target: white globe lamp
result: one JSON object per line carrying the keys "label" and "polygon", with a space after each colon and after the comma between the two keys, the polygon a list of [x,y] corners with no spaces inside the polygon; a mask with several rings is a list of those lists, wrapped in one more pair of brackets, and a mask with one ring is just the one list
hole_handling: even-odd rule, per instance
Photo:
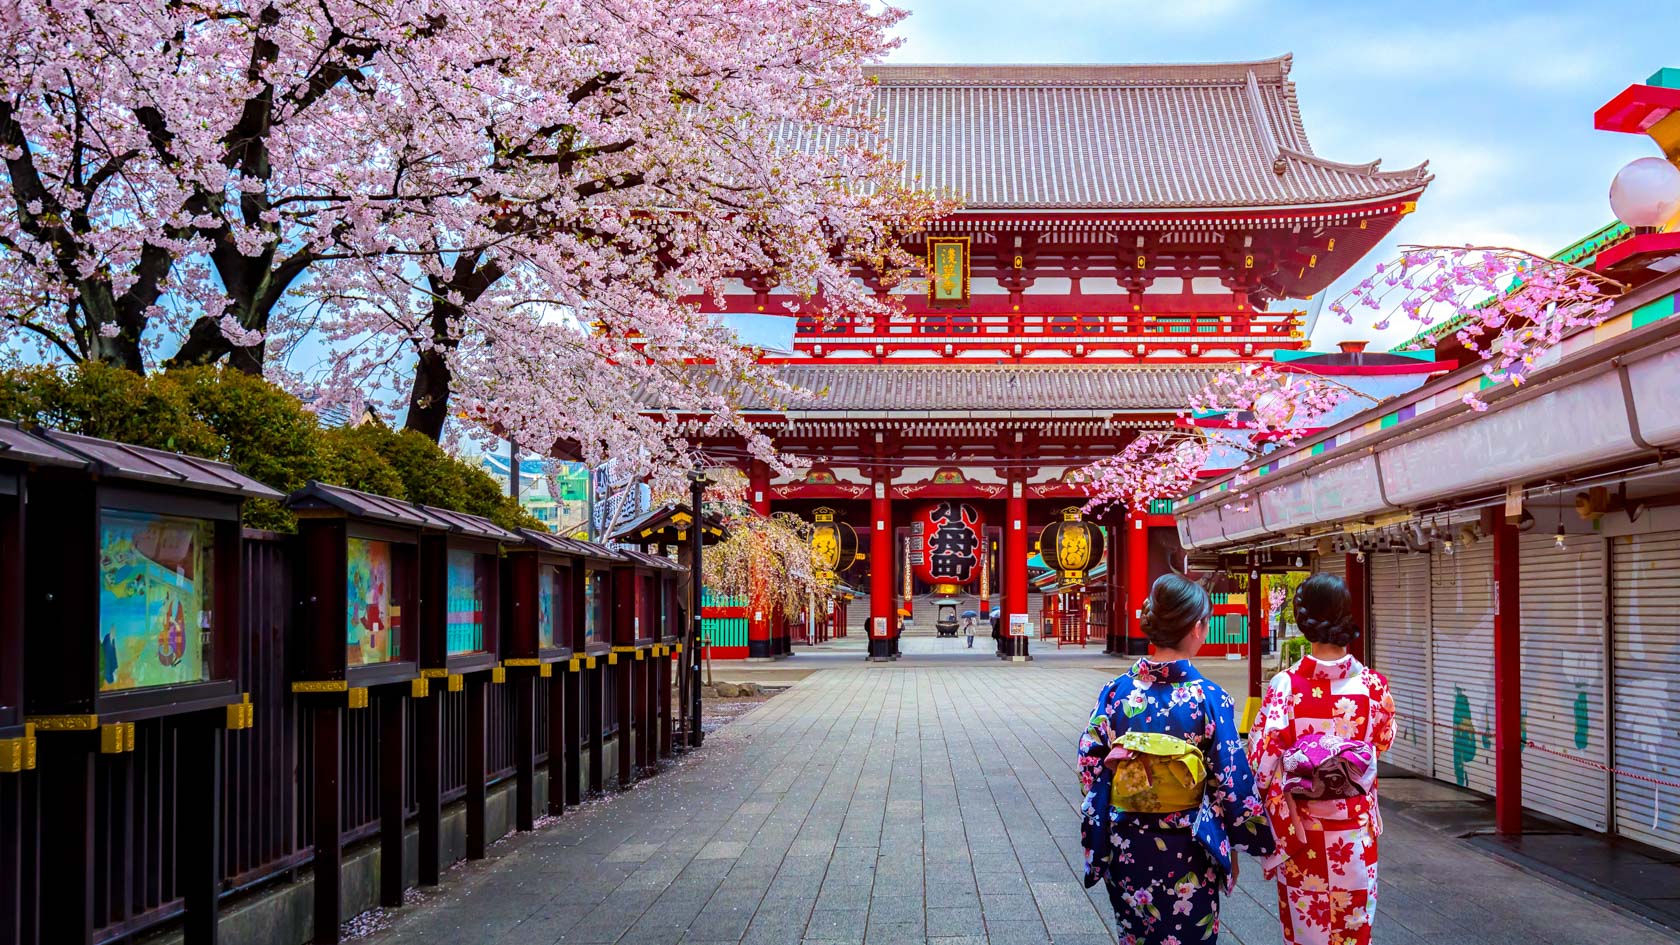
{"label": "white globe lamp", "polygon": [[1198,444],[1194,441],[1187,439],[1179,443],[1172,453],[1176,462],[1179,466],[1200,465],[1201,461],[1201,450]]}
{"label": "white globe lamp", "polygon": [[1630,162],[1619,171],[1611,184],[1609,198],[1612,209],[1618,219],[1630,227],[1660,227],[1680,212],[1680,168],[1660,157],[1643,157]]}
{"label": "white globe lamp", "polygon": [[1295,403],[1288,394],[1280,390],[1269,390],[1260,394],[1253,403],[1253,410],[1260,423],[1268,427],[1276,428],[1285,425],[1293,418],[1295,411]]}

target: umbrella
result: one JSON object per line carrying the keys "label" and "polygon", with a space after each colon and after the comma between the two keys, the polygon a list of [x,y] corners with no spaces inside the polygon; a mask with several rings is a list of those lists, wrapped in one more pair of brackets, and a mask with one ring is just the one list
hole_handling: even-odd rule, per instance
{"label": "umbrella", "polygon": [[990,618],[1001,618],[1001,610],[997,608],[993,608],[990,614]]}
{"label": "umbrella", "polygon": [[978,617],[979,615],[978,611],[971,609],[962,612],[961,617],[968,618]]}

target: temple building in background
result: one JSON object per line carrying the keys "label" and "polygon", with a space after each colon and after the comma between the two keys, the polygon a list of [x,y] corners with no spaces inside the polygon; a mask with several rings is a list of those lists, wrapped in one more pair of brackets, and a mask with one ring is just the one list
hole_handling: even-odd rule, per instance
{"label": "temple building in background", "polygon": [[[933,278],[901,291],[901,316],[798,316],[792,352],[764,357],[789,384],[823,393],[790,409],[750,400],[742,405],[778,448],[813,463],[802,479],[775,478],[733,438],[696,443],[715,461],[736,463],[747,472],[756,510],[831,515],[855,529],[861,555],[842,577],[861,594],[851,605],[853,625],[867,626],[874,656],[889,656],[904,625],[929,630],[936,619],[915,606],[931,592],[981,614],[1000,611],[1000,655],[1022,657],[1043,623],[1028,571],[1044,526],[1078,517],[1087,496],[1077,472],[1145,431],[1163,429],[1217,373],[1245,360],[1307,363],[1303,302],[1323,292],[1414,210],[1431,179],[1423,166],[1396,170],[1320,158],[1308,143],[1287,56],[1251,62],[1169,65],[880,66],[873,70],[886,134],[910,181],[960,196],[963,206],[915,240]],[[1101,513],[1103,559],[1061,569],[1053,587],[1113,651],[1142,651],[1135,608],[1153,577],[1182,563],[1170,500]],[[744,639],[717,640],[719,653],[768,658],[790,651],[792,618],[750,603],[742,609]],[[725,313],[778,313],[794,297],[747,273],[725,297]],[[957,527],[972,534],[977,557],[959,580],[922,580],[938,551],[967,553]],[[1333,368],[1360,373],[1358,364],[1392,358],[1383,370],[1421,377],[1439,368],[1423,360],[1351,353],[1329,357]]]}

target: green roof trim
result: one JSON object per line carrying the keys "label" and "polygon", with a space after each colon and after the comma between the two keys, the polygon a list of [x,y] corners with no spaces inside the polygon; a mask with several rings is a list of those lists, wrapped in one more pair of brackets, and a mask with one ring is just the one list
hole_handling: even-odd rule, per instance
{"label": "green roof trim", "polygon": [[1385,429],[1399,425],[1398,412],[1385,415],[1380,420],[1380,428]]}
{"label": "green roof trim", "polygon": [[1328,445],[1328,442],[1320,442],[1313,445],[1311,449],[1310,455],[1316,456],[1325,452]]}
{"label": "green roof trim", "polygon": [[1652,301],[1634,310],[1631,317],[1631,328],[1637,328],[1673,316],[1680,305],[1680,294],[1672,294],[1668,296]]}
{"label": "green roof trim", "polygon": [[[1631,236],[1631,229],[1619,221],[1612,221],[1566,247],[1550,255],[1549,258],[1570,265],[1585,266],[1601,251]],[[1430,337],[1440,337],[1456,332],[1471,320],[1469,314],[1461,314],[1440,324],[1428,327],[1390,349],[1391,354],[1411,354],[1403,349],[1425,345]],[[1680,70],[1666,69],[1659,73],[1675,72],[1675,80],[1680,82]],[[1511,289],[1520,284],[1520,280],[1513,280]]]}

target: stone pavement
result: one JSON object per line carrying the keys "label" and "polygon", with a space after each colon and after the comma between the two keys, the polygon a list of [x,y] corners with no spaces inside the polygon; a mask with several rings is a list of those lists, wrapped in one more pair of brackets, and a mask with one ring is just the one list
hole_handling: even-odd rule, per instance
{"label": "stone pavement", "polygon": [[[922,668],[849,662],[817,672],[708,738],[707,748],[624,794],[571,811],[549,828],[498,844],[489,861],[451,873],[443,889],[404,911],[371,941],[386,943],[846,943],[1113,943],[1113,921],[1102,891],[1081,888],[1072,746],[1098,689],[1121,664],[1093,659],[1047,659],[1013,666],[982,660]],[[1378,945],[1436,942],[1522,945],[1673,942],[1680,939],[1395,813],[1383,840]],[[1249,860],[1236,893],[1225,900],[1223,943],[1279,943],[1274,891]]]}

